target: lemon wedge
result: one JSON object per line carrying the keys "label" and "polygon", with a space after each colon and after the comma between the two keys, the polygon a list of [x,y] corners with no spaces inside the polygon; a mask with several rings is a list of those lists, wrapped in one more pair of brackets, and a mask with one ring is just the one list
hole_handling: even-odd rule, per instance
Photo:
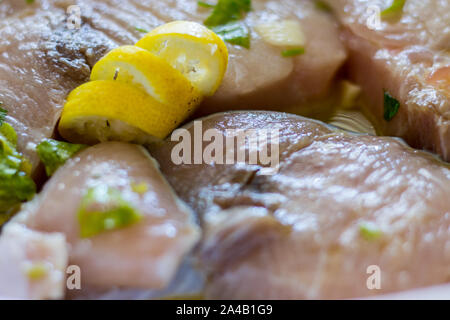
{"label": "lemon wedge", "polygon": [[133,46],[122,46],[111,51],[98,62],[94,66],[91,73],[91,81],[104,80],[114,80],[136,86],[145,91],[160,103],[176,106],[185,115],[193,110],[199,104],[202,99],[201,93],[177,70],[173,68],[161,58],[143,49]]}
{"label": "lemon wedge", "polygon": [[163,59],[180,72],[205,96],[212,96],[216,91],[220,85],[226,72],[228,61],[228,51],[226,46],[222,39],[212,31],[204,26],[195,22],[181,21],[176,21],[158,27],[150,32],[139,41],[137,42],[136,46],[147,50]]}
{"label": "lemon wedge", "polygon": [[163,139],[188,118],[205,97],[213,95],[220,85],[226,72],[228,61],[227,47],[220,37],[206,27],[194,22],[176,21],[159,27],[150,32],[134,46],[124,46],[114,49],[96,63],[91,72],[91,81],[82,85],[71,92],[64,107],[58,127],[61,136],[73,143],[93,144],[106,141],[120,141],[147,144],[159,139]]}
{"label": "lemon wedge", "polygon": [[141,144],[147,144],[158,139],[163,139],[185,119],[185,113],[180,113],[178,107],[162,104],[143,90],[123,82],[111,80],[99,80],[85,83],[71,92],[64,107],[58,128],[61,136],[73,143],[93,144],[108,141],[116,141],[133,142]]}

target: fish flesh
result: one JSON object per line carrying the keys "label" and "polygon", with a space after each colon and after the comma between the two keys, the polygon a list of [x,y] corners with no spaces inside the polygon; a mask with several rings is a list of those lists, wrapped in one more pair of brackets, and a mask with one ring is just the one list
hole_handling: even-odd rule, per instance
{"label": "fish flesh", "polygon": [[[227,165],[215,162],[196,164],[185,162],[176,166],[173,161],[173,150],[180,142],[167,140],[165,144],[153,147],[152,154],[161,164],[161,169],[178,194],[198,213],[203,229],[203,237],[197,252],[200,263],[207,275],[206,296],[210,298],[229,299],[308,299],[353,298],[377,295],[445,283],[450,280],[450,201],[447,194],[450,189],[450,166],[428,153],[412,149],[399,139],[349,133],[316,121],[289,114],[262,112],[234,112],[212,115],[201,120],[203,133],[214,128],[216,139],[229,137],[229,130],[279,130],[279,171],[273,175],[262,174],[263,163],[249,163],[249,143],[243,147],[234,144],[233,154],[244,148],[247,154],[246,161]],[[372,283],[371,272],[381,271],[380,284]],[[195,136],[195,124],[185,125],[193,140]],[[209,143],[205,139],[197,150],[204,150]],[[230,152],[224,143],[223,153]],[[187,141],[193,145],[198,142],[198,135],[195,141]]]}
{"label": "fish flesh", "polygon": [[[450,161],[450,2],[438,0],[423,1],[419,0],[408,0],[395,21],[380,19],[380,12],[389,5],[392,1],[364,0],[328,0],[338,20],[342,23],[343,29],[341,37],[349,52],[348,74],[351,79],[362,87],[365,98],[366,111],[382,134],[401,137],[414,147],[431,151],[440,155],[445,160]],[[384,112],[383,91],[386,91],[401,103],[398,113],[391,121],[385,121]]]}
{"label": "fish flesh", "polygon": [[[66,98],[69,92],[89,79],[90,68],[108,51],[120,45],[133,44],[144,35],[141,30],[148,30],[170,21],[177,20],[204,21],[211,12],[199,6],[196,0],[139,1],[135,0],[120,1],[110,0],[37,0],[30,4],[25,1],[3,0],[0,6],[0,100],[9,112],[7,121],[13,125],[19,136],[18,149],[29,158],[35,169],[39,161],[34,149],[41,140],[52,136]],[[249,50],[229,44],[230,56],[229,68],[222,86],[215,96],[206,101],[198,113],[207,113],[234,108],[264,108],[277,109],[285,105],[295,105],[299,111],[302,105],[306,108],[309,101],[322,98],[330,92],[334,77],[346,58],[346,51],[340,41],[337,24],[325,14],[316,9],[309,1],[284,0],[280,1],[253,0],[253,9],[244,20],[251,30],[251,46]],[[255,26],[261,22],[285,20],[292,19],[300,22],[306,38],[306,51],[304,55],[291,58],[281,57],[282,49],[267,44],[255,31]],[[71,28],[70,21],[72,14],[76,17],[79,12],[80,28]],[[69,11],[74,4],[80,11]]]}
{"label": "fish flesh", "polygon": [[22,225],[15,223],[10,223],[3,230],[0,239],[0,299],[56,299],[64,296],[66,281],[66,269],[68,265],[68,250],[64,235],[59,233],[44,233],[31,230]]}
{"label": "fish flesh", "polygon": [[[154,289],[162,289],[170,283],[183,259],[196,243],[199,237],[199,229],[193,218],[192,212],[183,202],[178,199],[159,171],[158,166],[145,149],[140,146],[116,142],[111,142],[97,145],[80,152],[55,173],[38,196],[32,201],[26,204],[23,209],[7,226],[17,224],[34,231],[47,234],[58,233],[64,235],[68,248],[69,263],[81,269],[81,286],[105,289],[116,287]],[[79,213],[83,202],[91,188],[114,188],[143,218],[133,224],[82,237]],[[8,238],[7,232],[1,238]]]}
{"label": "fish flesh", "polygon": [[25,154],[36,170],[39,160],[34,147],[45,138],[53,136],[55,126],[58,120],[62,107],[69,92],[89,78],[90,66],[115,44],[100,32],[96,31],[86,25],[76,32],[67,29],[64,23],[66,16],[63,8],[51,8],[63,2],[49,2],[41,1],[42,7],[35,3],[32,10],[25,6],[17,6],[13,4],[26,1],[2,1],[0,8],[11,6],[10,10],[3,10],[7,12],[14,10],[11,18],[2,19],[0,26],[0,100],[4,109],[8,111],[7,121],[14,127],[18,135],[18,150]]}

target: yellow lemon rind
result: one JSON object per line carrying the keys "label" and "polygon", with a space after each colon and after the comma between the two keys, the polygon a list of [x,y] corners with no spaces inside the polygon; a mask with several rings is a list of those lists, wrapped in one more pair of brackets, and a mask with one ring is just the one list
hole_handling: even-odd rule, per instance
{"label": "yellow lemon rind", "polygon": [[[143,134],[159,139],[163,139],[171,132],[185,119],[186,115],[180,113],[178,109],[173,110],[173,106],[162,104],[141,90],[133,86],[112,80],[100,80],[86,83],[74,90],[69,96],[63,111],[58,128],[61,135],[66,139],[72,142],[93,144],[110,140],[116,140],[129,142],[144,140],[138,136]],[[120,128],[120,122],[124,124],[123,128],[129,133],[122,138],[119,133],[113,131],[109,137],[107,132],[113,125],[115,129]],[[96,127],[91,130],[84,132],[88,127],[89,122]],[[134,134],[130,128],[136,129]]]}

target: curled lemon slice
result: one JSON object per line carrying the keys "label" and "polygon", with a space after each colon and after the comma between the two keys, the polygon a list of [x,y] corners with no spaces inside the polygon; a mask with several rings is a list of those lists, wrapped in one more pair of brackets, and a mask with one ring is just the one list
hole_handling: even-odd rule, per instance
{"label": "curled lemon slice", "polygon": [[161,58],[143,49],[133,46],[122,46],[111,51],[98,62],[93,68],[91,75],[91,81],[102,80],[114,80],[132,85],[142,89],[159,102],[165,104],[176,106],[183,115],[189,114],[199,103],[202,97],[199,91],[177,70],[173,68]]}
{"label": "curled lemon slice", "polygon": [[99,80],[86,83],[73,90],[66,101],[59,125],[59,133],[70,142],[92,144],[111,140],[146,144],[158,138],[163,139],[183,121],[185,116],[172,106],[161,103],[141,89],[119,81],[109,80]]}
{"label": "curled lemon slice", "polygon": [[146,144],[156,139],[163,139],[189,116],[206,96],[213,95],[222,82],[228,63],[228,52],[226,46],[218,35],[198,23],[179,21],[164,25],[147,34],[136,46],[123,46],[111,51],[94,66],[91,75],[91,82],[82,85],[70,93],[59,123],[59,132],[64,138],[73,143],[94,144],[100,142],[113,140]]}
{"label": "curled lemon slice", "polygon": [[167,61],[171,66],[179,71],[205,96],[212,96],[216,91],[222,82],[228,63],[228,51],[226,46],[222,39],[212,31],[204,26],[194,22],[182,21],[176,21],[158,27],[150,32],[139,41],[137,42],[136,46],[145,49]]}

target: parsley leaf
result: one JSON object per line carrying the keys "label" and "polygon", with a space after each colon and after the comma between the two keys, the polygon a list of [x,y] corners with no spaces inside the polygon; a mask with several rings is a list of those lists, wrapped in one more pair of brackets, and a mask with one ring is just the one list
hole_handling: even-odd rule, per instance
{"label": "parsley leaf", "polygon": [[371,223],[363,223],[359,225],[360,231],[360,233],[363,238],[368,241],[373,241],[379,239],[383,234],[382,232],[375,224]]}
{"label": "parsley leaf", "polygon": [[389,92],[385,91],[384,92],[384,118],[386,121],[390,121],[395,117],[399,110],[400,106],[400,105],[399,101],[392,97]]}
{"label": "parsley leaf", "polygon": [[135,27],[135,30],[142,33],[149,33],[149,31],[143,28],[137,27]]}
{"label": "parsley leaf", "polygon": [[398,18],[402,13],[406,0],[393,0],[391,6],[385,9],[381,12],[381,16],[384,20]]}
{"label": "parsley leaf", "polygon": [[251,10],[251,0],[219,0],[212,13],[204,22],[205,25],[209,27],[214,27],[226,24],[230,22],[239,20],[243,18],[244,14]]}
{"label": "parsley leaf", "polygon": [[9,212],[22,202],[27,201],[32,199],[36,191],[36,187],[32,179],[24,173],[19,171],[12,175],[10,175],[2,176],[0,180],[0,216],[4,214]]}
{"label": "parsley leaf", "polygon": [[250,49],[250,35],[249,28],[242,22],[238,22],[238,20],[242,19],[246,13],[251,10],[251,0],[219,0],[216,6],[200,1],[197,3],[201,6],[208,7],[212,7],[213,11],[209,17],[204,22],[204,24],[218,34],[223,40],[232,44],[241,46]]}
{"label": "parsley leaf", "polygon": [[304,54],[305,53],[305,49],[303,48],[295,48],[293,49],[289,49],[282,52],[282,56],[285,57],[291,57]]}
{"label": "parsley leaf", "polygon": [[211,29],[220,36],[223,40],[228,42],[232,44],[238,45],[248,49],[250,48],[250,35],[248,27],[244,24],[239,22],[232,22],[227,24],[215,27]]}
{"label": "parsley leaf", "polygon": [[83,238],[88,238],[110,230],[114,230],[126,227],[138,222],[143,218],[142,214],[134,208],[132,204],[125,199],[121,191],[104,185],[88,189],[82,200],[78,213],[78,221],[80,225],[80,236]]}
{"label": "parsley leaf", "polygon": [[54,140],[50,139],[46,139],[40,143],[37,147],[37,152],[39,156],[45,167],[47,175],[50,176],[71,157],[78,152],[87,147],[86,145],[74,144]]}
{"label": "parsley leaf", "polygon": [[0,128],[0,225],[7,221],[10,215],[19,207],[21,202],[29,200],[33,197],[36,191],[36,187],[33,181],[28,174],[31,169],[31,167],[25,158],[16,149],[17,135],[13,127],[7,123],[3,123]]}
{"label": "parsley leaf", "polygon": [[8,111],[2,108],[3,103],[1,101],[0,103],[0,126],[2,126],[3,122],[4,122],[8,112],[6,112]]}

